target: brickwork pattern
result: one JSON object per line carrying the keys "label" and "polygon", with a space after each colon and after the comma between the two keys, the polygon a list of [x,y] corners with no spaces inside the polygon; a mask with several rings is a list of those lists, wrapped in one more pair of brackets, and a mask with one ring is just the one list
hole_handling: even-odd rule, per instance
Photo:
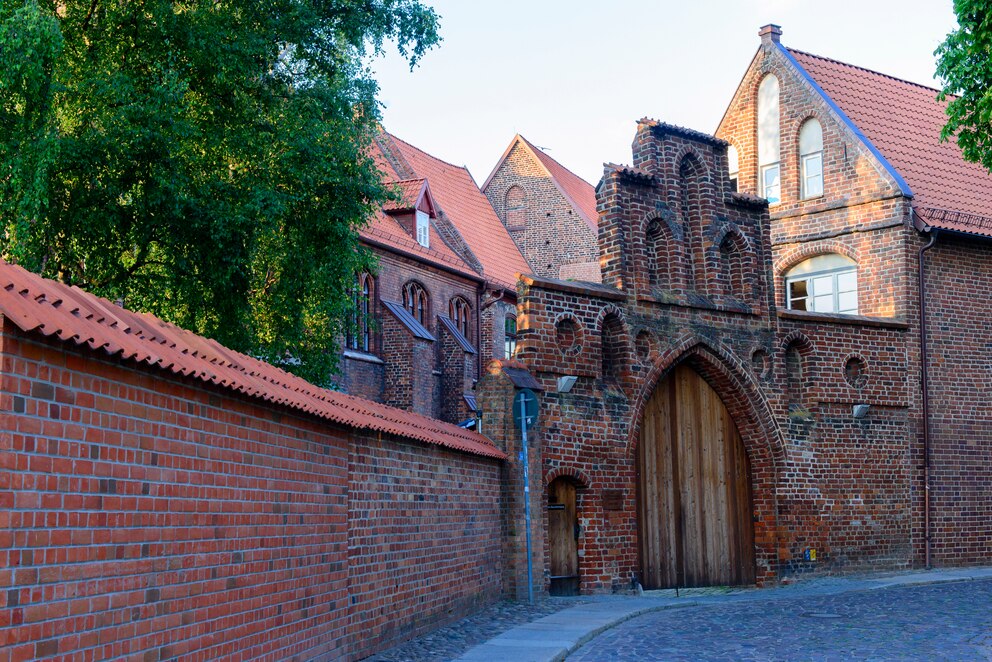
{"label": "brickwork pattern", "polygon": [[[506,226],[527,262],[536,274],[559,279],[564,265],[596,263],[599,257],[596,234],[562,194],[546,170],[528,149],[518,140],[490,180],[484,191],[499,218]],[[582,273],[588,273],[590,269],[584,268]]]}
{"label": "brickwork pattern", "polygon": [[[350,436],[347,431],[149,369],[140,370],[84,350],[67,350],[56,342],[31,339],[5,323],[1,340],[3,367],[0,394],[3,492],[0,537],[4,591],[0,595],[0,659],[263,659],[346,659],[383,646],[434,623],[443,623],[498,592],[499,543],[485,536],[499,516],[497,501],[501,464],[394,440]],[[403,544],[372,550],[358,532],[383,510],[372,505],[376,500],[402,506],[402,514],[436,531],[437,543],[410,535],[406,526],[385,522],[379,536],[402,536]],[[370,595],[368,586],[382,566],[403,569],[404,584],[391,610],[384,610],[385,594]],[[403,624],[413,609],[419,613],[413,630]],[[370,497],[358,488],[385,491]],[[469,547],[455,540],[468,533]],[[348,542],[351,530],[360,542]]]}

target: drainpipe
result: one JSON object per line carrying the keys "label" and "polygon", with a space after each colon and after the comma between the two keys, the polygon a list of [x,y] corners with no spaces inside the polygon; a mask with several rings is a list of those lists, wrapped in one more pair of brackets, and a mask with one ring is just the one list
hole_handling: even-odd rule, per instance
{"label": "drainpipe", "polygon": [[930,487],[931,456],[930,449],[930,417],[929,394],[928,361],[928,343],[925,286],[925,253],[935,245],[938,235],[938,229],[924,226],[930,233],[929,242],[920,249],[919,254],[918,292],[919,298],[920,322],[920,350],[922,393],[924,476],[924,523],[925,545],[925,566],[927,570],[931,569],[931,510]]}

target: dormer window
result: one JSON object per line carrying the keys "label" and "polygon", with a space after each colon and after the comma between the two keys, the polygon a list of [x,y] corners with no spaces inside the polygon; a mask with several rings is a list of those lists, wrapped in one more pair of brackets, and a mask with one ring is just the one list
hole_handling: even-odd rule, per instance
{"label": "dormer window", "polygon": [[823,145],[822,128],[817,119],[811,118],[803,124],[799,134],[799,143],[801,178],[801,197],[805,199],[818,197],[823,195]]}
{"label": "dormer window", "polygon": [[428,213],[418,209],[416,212],[416,238],[418,243],[425,248],[429,248],[430,241],[429,240],[430,235],[429,232],[430,222]]}

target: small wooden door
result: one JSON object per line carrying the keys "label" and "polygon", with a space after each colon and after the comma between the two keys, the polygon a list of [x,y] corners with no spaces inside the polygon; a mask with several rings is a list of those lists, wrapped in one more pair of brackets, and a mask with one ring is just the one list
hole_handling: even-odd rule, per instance
{"label": "small wooden door", "polygon": [[749,463],[737,427],[717,393],[690,366],[681,365],[657,387],[646,408],[640,434],[638,506],[642,581],[645,588],[660,588],[752,584],[755,577]]}
{"label": "small wooden door", "polygon": [[579,595],[579,574],[577,541],[579,532],[576,513],[576,486],[566,478],[558,478],[548,486],[548,529],[551,579],[549,591],[552,595]]}

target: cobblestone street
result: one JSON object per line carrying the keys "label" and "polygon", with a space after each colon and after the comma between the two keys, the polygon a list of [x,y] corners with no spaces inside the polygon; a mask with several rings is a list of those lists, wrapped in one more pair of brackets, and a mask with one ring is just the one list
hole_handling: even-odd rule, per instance
{"label": "cobblestone street", "polygon": [[608,630],[569,656],[568,660],[594,662],[609,660],[992,660],[992,580],[959,582],[850,592],[837,595],[796,597],[665,609],[637,617]]}

